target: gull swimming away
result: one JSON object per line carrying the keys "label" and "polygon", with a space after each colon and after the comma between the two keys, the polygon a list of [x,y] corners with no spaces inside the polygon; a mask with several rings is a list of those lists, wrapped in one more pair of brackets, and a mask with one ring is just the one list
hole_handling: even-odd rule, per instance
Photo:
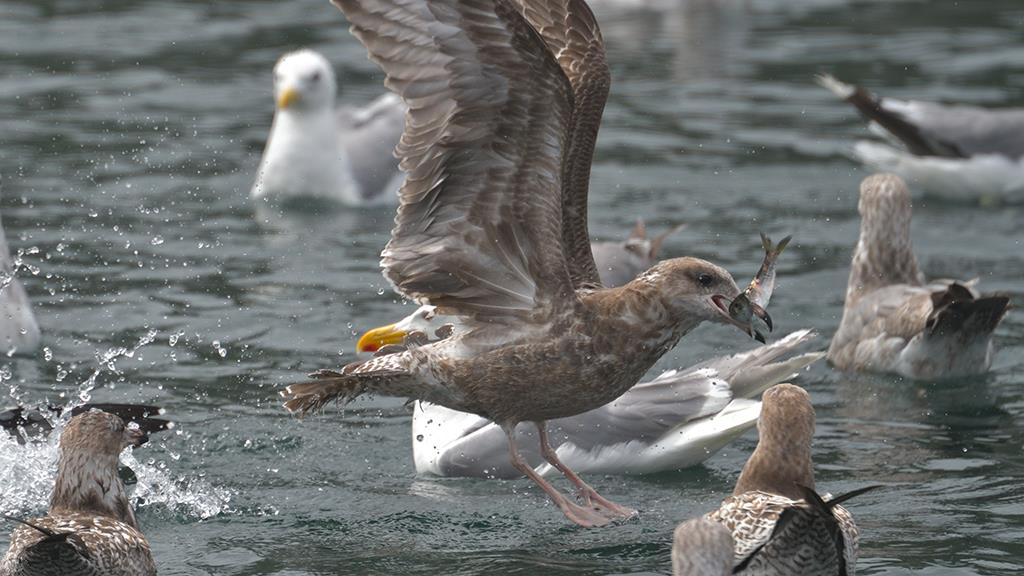
{"label": "gull swimming away", "polygon": [[274,67],[274,92],[276,109],[271,129],[251,192],[253,198],[296,203],[312,199],[332,201],[348,205],[384,205],[397,203],[397,191],[404,179],[393,152],[404,127],[405,106],[397,96],[389,93],[378,98],[363,108],[335,107],[337,89],[335,75],[328,61],[316,51],[306,49],[284,54]]}
{"label": "gull swimming away", "polygon": [[938,280],[926,282],[914,254],[911,239],[911,196],[903,180],[894,175],[883,174],[867,177],[860,186],[859,210],[861,217],[860,238],[854,251],[842,319],[828,349],[828,361],[841,370],[893,373],[916,379],[937,379],[985,373],[990,368],[994,352],[992,334],[1009,308],[1009,298],[1001,295],[981,296],[973,287],[974,281]]}
{"label": "gull swimming away", "polygon": [[58,472],[47,516],[30,520],[7,518],[20,524],[13,532],[9,549],[0,564],[0,576],[151,576],[157,573],[148,542],[141,532],[128,500],[124,485],[118,475],[118,456],[126,446],[140,446],[148,439],[138,427],[128,426],[117,416],[99,411],[88,411],[72,418],[61,435]]}
{"label": "gull swimming away", "polygon": [[[808,393],[799,387],[781,383],[764,392],[761,416],[758,422],[759,442],[742,471],[732,495],[724,500],[719,508],[704,517],[722,523],[731,531],[734,542],[733,573],[785,575],[795,574],[840,575],[854,574],[859,542],[859,533],[851,514],[838,503],[874,487],[859,490],[825,504],[825,512],[816,500],[811,445],[815,427],[815,414]],[[793,508],[807,508],[810,512],[795,514]],[[800,520],[793,524],[794,514]]]}
{"label": "gull swimming away", "polygon": [[[702,321],[714,321],[751,329],[728,316],[728,304],[740,291],[726,270],[695,257],[664,260],[621,288],[602,288],[590,246],[586,206],[593,149],[610,81],[602,39],[594,16],[582,0],[481,0],[475,1],[337,0],[353,31],[386,74],[386,86],[400,94],[410,109],[398,152],[406,177],[391,239],[381,256],[384,275],[402,296],[461,318],[462,329],[431,343],[406,340],[406,347],[337,369],[312,373],[312,381],[289,385],[283,392],[286,409],[301,415],[367,392],[423,400],[497,421],[505,433],[513,466],[537,484],[570,520],[582,526],[599,526],[637,514],[602,497],[559,460],[548,439],[546,421],[575,415],[607,404],[632,387],[659,358]],[[543,457],[576,487],[582,505],[575,503],[533,470],[519,452],[514,433],[519,422],[534,422]]]}
{"label": "gull swimming away", "polygon": [[673,576],[728,576],[733,574],[733,551],[734,545],[731,531],[722,524],[702,517],[689,520],[678,525],[674,532],[672,551]]}
{"label": "gull swimming away", "polygon": [[38,348],[41,337],[40,330],[34,315],[26,292],[16,275],[16,265],[11,255],[2,226],[0,224],[0,354],[30,354]]}
{"label": "gull swimming away", "polygon": [[[549,439],[560,460],[575,471],[612,474],[643,474],[682,469],[702,462],[757,423],[761,403],[755,398],[768,387],[795,376],[802,369],[825,356],[820,352],[796,354],[816,337],[811,330],[799,330],[769,345],[728,356],[718,357],[686,369],[665,371],[651,381],[637,384],[613,402],[581,414],[548,422]],[[523,477],[508,458],[508,440],[500,425],[475,414],[453,410],[430,402],[415,402],[412,421],[413,457],[417,472],[449,477],[510,478]],[[411,335],[455,332],[459,319],[437,315],[433,307],[425,305],[397,323],[367,331],[357,345],[359,351],[371,351],[402,342]],[[536,448],[536,437],[531,426],[519,424],[515,432],[520,454],[541,477],[557,472]]]}
{"label": "gull swimming away", "polygon": [[870,128],[894,145],[871,141],[857,142],[854,151],[859,160],[874,170],[898,174],[921,188],[949,198],[975,198],[995,195],[1019,198],[1024,194],[1024,108],[989,109],[966,105],[949,105],[913,100],[905,101],[877,96],[859,86],[846,84],[827,74],[816,77],[818,83],[855,107],[870,121]]}

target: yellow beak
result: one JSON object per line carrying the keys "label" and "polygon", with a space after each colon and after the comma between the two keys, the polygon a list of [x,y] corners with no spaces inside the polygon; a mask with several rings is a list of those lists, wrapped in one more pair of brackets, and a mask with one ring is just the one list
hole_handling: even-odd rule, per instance
{"label": "yellow beak", "polygon": [[375,352],[385,345],[398,344],[403,343],[407,333],[397,328],[395,324],[391,324],[384,326],[372,329],[364,333],[357,342],[357,352]]}
{"label": "yellow beak", "polygon": [[285,109],[299,99],[300,95],[296,89],[288,87],[282,92],[277,100],[277,107],[280,109]]}

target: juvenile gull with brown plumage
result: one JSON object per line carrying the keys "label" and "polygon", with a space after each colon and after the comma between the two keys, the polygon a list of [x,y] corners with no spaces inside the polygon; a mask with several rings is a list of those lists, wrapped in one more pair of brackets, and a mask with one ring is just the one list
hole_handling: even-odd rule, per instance
{"label": "juvenile gull with brown plumage", "polygon": [[[627,390],[684,335],[705,320],[739,324],[727,315],[728,302],[740,293],[729,273],[716,265],[690,257],[663,261],[621,288],[602,288],[592,255],[585,217],[591,159],[610,79],[602,41],[592,13],[582,0],[472,1],[338,0],[356,35],[387,74],[386,85],[401,95],[410,109],[398,152],[406,177],[391,240],[381,256],[384,274],[401,294],[462,318],[463,329],[447,338],[344,367],[313,374],[315,381],[289,386],[284,393],[288,410],[303,413],[368,392],[421,399],[495,420],[507,433],[513,465],[539,485],[570,520],[587,527],[636,514],[601,497],[560,461],[548,442],[545,420],[573,415],[606,404]],[[517,451],[513,433],[518,422],[535,422],[544,458],[577,486],[583,506],[571,501],[532,469]]]}
{"label": "juvenile gull with brown plumage", "polygon": [[831,342],[827,357],[835,367],[846,370],[896,373],[910,378],[931,379],[985,373],[991,365],[993,353],[992,334],[1008,309],[1009,299],[1004,296],[980,296],[970,282],[943,280],[926,282],[914,254],[910,235],[911,215],[911,195],[902,179],[893,175],[883,174],[868,177],[861,183],[859,209],[862,218],[860,236],[853,255],[842,321]]}
{"label": "juvenile gull with brown plumage", "polygon": [[147,439],[139,427],[127,427],[119,417],[105,412],[91,411],[73,417],[61,435],[58,471],[48,513],[45,517],[24,521],[13,531],[10,547],[0,564],[0,576],[151,576],[157,573],[147,540],[140,531],[118,472],[118,455],[128,445],[138,446]]}
{"label": "juvenile gull with brown plumage", "polygon": [[[734,568],[752,569],[742,573],[783,575],[796,574],[837,575],[853,574],[857,555],[859,533],[848,511],[836,502],[826,506],[831,522],[803,521],[790,526],[793,507],[814,508],[816,503],[806,501],[815,488],[811,448],[815,425],[814,410],[807,391],[789,384],[779,384],[766,391],[762,399],[762,411],[758,423],[759,439],[757,447],[743,468],[732,495],[724,500],[719,509],[707,514],[708,519],[720,522],[730,529],[734,540]],[[775,540],[783,528],[791,531],[781,540]]]}

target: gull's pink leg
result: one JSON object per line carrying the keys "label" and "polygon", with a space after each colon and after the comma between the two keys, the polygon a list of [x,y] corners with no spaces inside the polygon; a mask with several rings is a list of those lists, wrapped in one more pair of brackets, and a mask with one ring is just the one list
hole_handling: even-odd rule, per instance
{"label": "gull's pink leg", "polygon": [[551,484],[534,471],[532,467],[522,458],[518,451],[515,440],[515,424],[510,425],[502,425],[508,440],[512,464],[518,470],[542,488],[548,496],[570,521],[584,527],[596,527],[608,524],[611,520],[607,516],[589,508],[583,507],[569,500]]}
{"label": "gull's pink leg", "polygon": [[616,504],[604,498],[587,484],[557,457],[557,453],[550,445],[546,429],[546,422],[534,422],[537,428],[542,454],[545,459],[565,476],[578,490],[579,496],[587,506],[606,509],[613,514],[625,518],[629,518],[638,514],[637,510]]}

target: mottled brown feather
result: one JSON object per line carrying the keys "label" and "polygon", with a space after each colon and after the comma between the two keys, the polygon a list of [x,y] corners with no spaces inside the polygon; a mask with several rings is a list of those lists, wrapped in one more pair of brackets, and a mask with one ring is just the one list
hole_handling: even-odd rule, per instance
{"label": "mottled brown feather", "polygon": [[600,286],[601,282],[591,249],[587,221],[587,203],[592,160],[601,119],[611,83],[611,78],[601,33],[593,13],[583,0],[515,0],[521,6],[524,17],[541,36],[572,85],[574,100],[567,147],[562,166],[562,239],[573,287]]}
{"label": "mottled brown feather", "polygon": [[575,304],[561,241],[561,168],[573,106],[572,86],[538,36],[509,2],[473,0],[363,2],[336,0],[350,21],[352,32],[366,45],[371,58],[386,72],[385,84],[403,98],[409,109],[404,133],[396,150],[406,174],[391,240],[381,255],[384,274],[399,292],[417,301],[484,322],[512,322],[511,318],[541,321]]}

